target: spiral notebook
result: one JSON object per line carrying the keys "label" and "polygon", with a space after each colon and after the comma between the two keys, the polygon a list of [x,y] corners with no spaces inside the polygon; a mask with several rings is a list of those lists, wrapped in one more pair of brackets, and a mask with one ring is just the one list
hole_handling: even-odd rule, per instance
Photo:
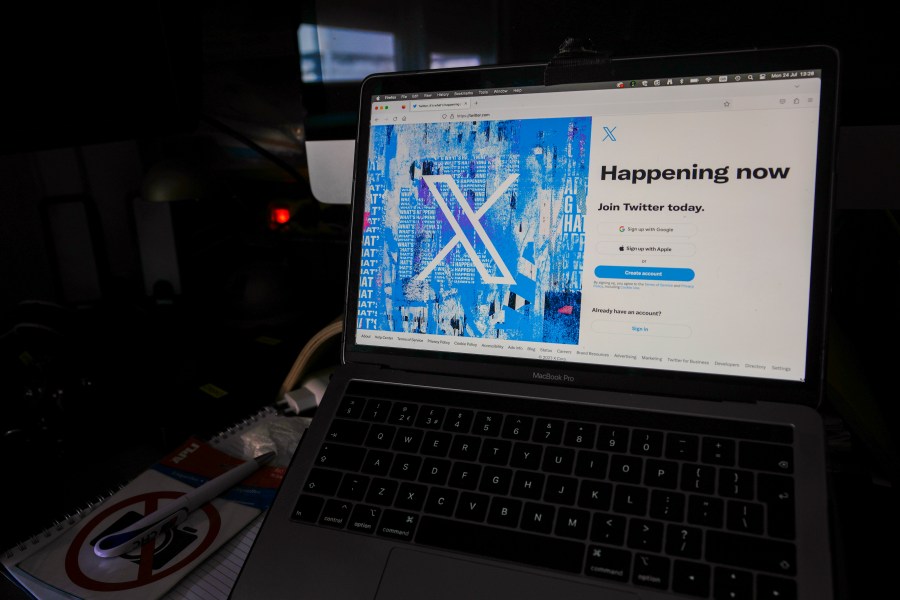
{"label": "spiral notebook", "polygon": [[[130,592],[139,597],[191,598],[200,595],[205,598],[226,598],[283,475],[284,468],[309,421],[304,418],[284,416],[273,407],[267,407],[206,440],[192,438],[130,482],[109,490],[91,503],[78,507],[47,528],[3,552],[2,561],[6,574],[26,592],[38,598],[68,598],[101,597],[112,594],[119,599]],[[152,494],[154,490],[187,491],[207,478],[212,465],[243,460],[269,450],[278,452],[274,463],[213,503],[215,509],[201,510],[196,524],[189,520],[156,546],[152,553],[119,559],[116,565],[105,561],[92,571],[75,563],[85,558],[76,549],[84,545],[94,528],[103,527],[125,509],[117,507]]]}

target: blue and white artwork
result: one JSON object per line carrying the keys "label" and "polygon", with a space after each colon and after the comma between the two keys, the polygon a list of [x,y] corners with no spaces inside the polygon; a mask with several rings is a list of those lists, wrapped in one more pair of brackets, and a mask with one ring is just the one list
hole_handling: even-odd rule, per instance
{"label": "blue and white artwork", "polygon": [[391,125],[371,129],[357,325],[358,329],[564,344],[578,343],[582,281],[585,203],[587,194],[591,119],[587,117]]}

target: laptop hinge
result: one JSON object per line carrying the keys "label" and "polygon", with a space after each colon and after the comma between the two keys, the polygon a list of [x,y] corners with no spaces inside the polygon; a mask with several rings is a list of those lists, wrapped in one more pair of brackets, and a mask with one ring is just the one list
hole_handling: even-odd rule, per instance
{"label": "laptop hinge", "polygon": [[607,51],[597,51],[590,39],[569,37],[562,43],[557,54],[549,61],[544,71],[544,85],[554,85],[606,80],[611,78],[610,71],[610,63],[611,53]]}

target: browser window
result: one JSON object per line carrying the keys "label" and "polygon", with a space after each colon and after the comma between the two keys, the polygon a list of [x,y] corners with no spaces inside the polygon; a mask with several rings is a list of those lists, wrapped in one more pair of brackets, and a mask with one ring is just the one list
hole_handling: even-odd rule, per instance
{"label": "browser window", "polygon": [[635,80],[553,87],[434,91],[373,97],[365,219],[356,342],[369,345],[800,381],[804,380],[820,81],[815,70]]}

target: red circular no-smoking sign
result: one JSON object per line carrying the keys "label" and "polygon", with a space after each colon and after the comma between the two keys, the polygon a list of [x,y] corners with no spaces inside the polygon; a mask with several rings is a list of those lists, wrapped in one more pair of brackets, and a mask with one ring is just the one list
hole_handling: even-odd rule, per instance
{"label": "red circular no-smoking sign", "polygon": [[[79,562],[79,555],[92,535],[103,530],[104,521],[117,512],[130,507],[144,515],[157,509],[160,499],[176,499],[184,495],[184,492],[168,491],[159,491],[141,494],[124,500],[106,508],[91,519],[78,534],[70,546],[66,555],[65,564],[66,573],[73,583],[86,589],[97,591],[119,591],[137,588],[165,578],[183,568],[203,554],[211,545],[220,531],[221,518],[215,507],[208,503],[201,509],[208,521],[208,529],[203,537],[186,557],[174,564],[157,572],[153,572],[153,560],[156,543],[148,543],[140,548],[140,557],[136,575],[133,579],[120,581],[100,581],[86,574]],[[118,558],[104,559],[94,556],[91,548],[92,559],[103,560],[122,560]]]}

